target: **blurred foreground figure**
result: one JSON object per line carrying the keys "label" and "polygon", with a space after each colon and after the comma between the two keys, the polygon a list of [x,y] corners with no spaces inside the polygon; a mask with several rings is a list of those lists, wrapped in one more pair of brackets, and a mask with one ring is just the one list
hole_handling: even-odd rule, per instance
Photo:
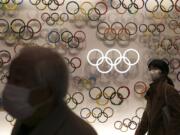
{"label": "blurred foreground figure", "polygon": [[10,114],[17,119],[17,121],[12,131],[12,135],[97,135],[95,131],[89,124],[84,121],[71,111],[65,103],[64,98],[67,92],[68,86],[68,70],[64,61],[62,57],[56,52],[48,48],[36,47],[26,47],[21,50],[19,55],[13,60],[10,66],[9,73],[8,81],[4,89],[3,94],[3,106],[6,111]]}

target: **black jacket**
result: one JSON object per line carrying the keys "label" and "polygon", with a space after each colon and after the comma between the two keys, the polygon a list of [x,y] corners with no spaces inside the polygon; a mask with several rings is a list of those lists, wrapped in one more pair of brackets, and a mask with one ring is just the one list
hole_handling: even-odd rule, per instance
{"label": "black jacket", "polygon": [[[155,83],[153,83],[151,84],[149,89],[145,96],[147,103],[146,108],[143,114],[143,116],[139,125],[135,133],[135,135],[145,135],[145,134],[148,130],[148,135],[180,135],[180,96],[173,86],[169,85],[166,81],[159,81]],[[166,104],[165,99],[165,89],[166,87],[167,100],[167,104],[170,111],[171,116],[172,120],[169,125],[169,127],[165,128],[163,121],[162,109],[165,105]]]}
{"label": "black jacket", "polygon": [[[97,135],[96,131],[87,123],[80,118],[75,114],[65,105],[60,105],[62,106],[58,106],[49,116],[39,123],[36,127],[31,130],[32,129],[28,129],[28,135],[93,135]],[[21,121],[17,121],[13,129],[12,134],[13,135],[27,135],[23,133],[24,127],[24,126]]]}

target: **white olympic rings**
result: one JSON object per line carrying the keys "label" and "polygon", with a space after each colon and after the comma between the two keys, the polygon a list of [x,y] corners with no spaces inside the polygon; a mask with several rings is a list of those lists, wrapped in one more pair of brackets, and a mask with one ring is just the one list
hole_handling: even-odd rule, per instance
{"label": "white olympic rings", "polygon": [[[88,52],[87,56],[87,60],[90,65],[95,66],[97,70],[101,73],[104,73],[105,74],[110,72],[110,70],[111,72],[114,66],[114,68],[117,72],[122,74],[128,72],[130,70],[131,66],[132,66],[136,65],[139,61],[140,57],[139,52],[137,50],[130,48],[132,49],[128,49],[124,51],[123,56],[121,53],[118,49],[109,49],[105,54],[105,56],[102,51],[98,49],[93,49]],[[93,63],[90,59],[90,55],[94,52],[98,53],[102,56],[98,59],[97,59],[96,63]],[[137,60],[136,58],[135,62],[131,62],[127,56],[126,56],[128,52],[131,52],[129,51],[136,53],[137,57]],[[126,65],[128,65],[127,69],[123,70],[119,70],[117,66],[123,61]],[[101,65],[104,61],[109,65],[107,66],[111,66],[106,70],[104,70],[104,71],[100,69],[99,65]],[[108,58],[109,53],[110,53],[114,52],[118,53],[119,58],[118,56],[114,61],[109,57]]]}

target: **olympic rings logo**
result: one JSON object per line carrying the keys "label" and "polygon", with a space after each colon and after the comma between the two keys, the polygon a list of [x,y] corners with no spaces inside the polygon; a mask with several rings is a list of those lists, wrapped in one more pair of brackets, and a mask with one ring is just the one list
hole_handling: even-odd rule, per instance
{"label": "olympic rings logo", "polygon": [[[114,87],[110,86],[106,86],[108,87],[105,87],[102,91],[101,88],[97,87],[92,87],[89,91],[89,97],[94,100],[96,100],[96,103],[99,105],[104,105],[108,104],[109,100],[110,101],[112,105],[118,105],[122,104],[124,100],[128,98],[130,95],[130,89],[126,86],[122,86],[117,89],[117,91]],[[102,98],[104,98],[104,103],[100,103],[100,99],[102,102]]]}
{"label": "olympic rings logo", "polygon": [[76,92],[71,95],[69,94],[66,95],[66,99],[65,100],[67,105],[73,110],[80,104],[82,104],[84,100],[84,95],[80,92]]}
{"label": "olympic rings logo", "polygon": [[50,43],[57,44],[60,42],[62,45],[62,43],[66,45],[68,46],[66,47],[73,48],[82,48],[81,45],[83,42],[84,44],[86,40],[86,36],[85,32],[80,30],[75,32],[74,34],[71,32],[67,30],[61,31],[63,32],[58,32],[57,30],[53,30],[49,32],[48,35],[48,40]]}
{"label": "olympic rings logo", "polygon": [[[122,56],[121,52],[117,49],[109,49],[105,54],[105,56],[102,51],[98,49],[93,49],[89,51],[87,55],[87,60],[90,65],[95,66],[97,70],[101,73],[107,74],[108,73],[112,71],[113,68],[113,66],[115,70],[119,73],[124,74],[122,73],[126,73],[130,70],[131,66],[133,66],[137,64],[139,62],[140,56],[138,51],[134,49],[127,49],[123,54]],[[94,63],[90,60],[90,55],[94,52],[98,53],[102,56]],[[131,60],[126,56],[129,52],[133,52],[137,55],[137,59],[133,62],[131,62]],[[108,57],[110,53],[116,53],[120,56],[118,57],[114,60],[113,60],[109,57]],[[124,63],[128,66],[127,67],[126,69],[122,69],[120,70],[118,65],[120,65],[122,61]],[[100,69],[100,67],[104,62],[106,63],[105,68],[104,70]],[[109,69],[108,67],[109,65]]]}
{"label": "olympic rings logo", "polygon": [[35,7],[39,10],[45,10],[46,8],[47,6],[48,8],[48,9],[53,11],[58,10],[59,7],[63,5],[64,5],[65,0],[29,0],[29,1],[32,5],[37,6]]}
{"label": "olympic rings logo", "polygon": [[[11,21],[11,23],[10,23],[5,19],[0,19],[0,33],[3,37],[7,36],[5,35],[11,33],[15,34],[12,36],[12,34],[10,39],[8,38],[10,41],[7,43],[9,43],[13,44],[15,42],[14,40],[17,38],[19,38],[23,40],[31,40],[39,34],[37,33],[40,33],[42,26],[40,21],[36,19],[32,19],[27,22],[27,24],[25,24],[24,20],[16,18]],[[14,42],[12,43],[10,42],[12,41]]]}
{"label": "olympic rings logo", "polygon": [[57,24],[61,24],[62,26],[65,22],[69,21],[69,15],[67,13],[63,13],[59,14],[56,12],[55,12],[51,14],[47,13],[49,12],[45,12],[41,14],[41,18],[43,21],[44,22],[48,25],[51,26]]}
{"label": "olympic rings logo", "polygon": [[100,123],[104,123],[107,122],[108,118],[111,118],[113,116],[114,112],[114,111],[111,107],[107,107],[102,110],[101,108],[97,107],[96,107],[91,110],[88,108],[82,108],[80,112],[80,117],[90,123],[94,123],[97,119]]}
{"label": "olympic rings logo", "polygon": [[107,41],[116,41],[114,40],[121,41],[128,41],[133,38],[136,34],[138,29],[136,24],[133,22],[128,22],[128,23],[124,25],[120,22],[114,22],[110,25],[109,23],[105,22],[100,22],[97,26],[97,34],[100,39],[105,39]]}
{"label": "olympic rings logo", "polygon": [[131,118],[126,118],[121,121],[118,121],[120,120],[114,122],[114,128],[121,131],[122,132],[127,132],[129,128],[130,130],[134,130],[136,129],[138,125],[141,120],[143,112],[144,112],[144,108],[142,107],[138,107],[136,110],[135,115]]}
{"label": "olympic rings logo", "polygon": [[110,4],[112,8],[116,10],[119,14],[125,14],[127,10],[130,14],[134,14],[137,13],[141,8],[142,10],[144,6],[146,10],[146,11],[152,13],[156,12],[159,9],[164,12],[167,13],[167,12],[171,12],[174,8],[174,6],[177,12],[179,12],[180,11],[179,7],[178,3],[179,5],[179,0],[176,0],[175,4],[173,1],[174,0],[169,0],[168,3],[169,1],[168,5],[164,0],[158,1],[160,0],[154,0],[153,3],[154,3],[152,7],[152,1],[150,0],[145,0],[147,1],[141,0],[137,1],[129,0],[131,1],[119,0],[110,0]]}

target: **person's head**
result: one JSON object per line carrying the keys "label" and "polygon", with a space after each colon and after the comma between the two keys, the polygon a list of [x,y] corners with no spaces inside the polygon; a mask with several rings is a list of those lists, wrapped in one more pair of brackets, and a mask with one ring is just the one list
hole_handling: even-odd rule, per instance
{"label": "person's head", "polygon": [[[30,104],[30,106],[35,107],[44,103],[50,98],[53,98],[53,101],[57,103],[62,102],[67,92],[68,86],[68,68],[67,68],[63,58],[57,52],[53,50],[48,48],[38,47],[24,47],[20,52],[18,56],[14,58],[10,65],[8,81],[5,87],[3,94],[4,108],[8,111],[14,111],[16,110],[12,110],[17,106],[17,108],[20,107],[20,103],[25,102],[27,101],[26,105],[27,106],[22,109],[28,108],[28,104]],[[15,103],[13,107],[10,104],[12,103],[10,102]],[[10,97],[14,96],[13,99]],[[19,106],[16,104],[19,103]],[[15,111],[18,111],[16,113],[21,109]]]}
{"label": "person's head", "polygon": [[168,76],[169,72],[169,67],[167,63],[163,60],[159,59],[154,59],[150,61],[148,65],[148,68],[150,72],[151,78],[154,82],[155,81],[162,78],[166,78],[169,84],[174,86],[173,82],[172,81]]}

